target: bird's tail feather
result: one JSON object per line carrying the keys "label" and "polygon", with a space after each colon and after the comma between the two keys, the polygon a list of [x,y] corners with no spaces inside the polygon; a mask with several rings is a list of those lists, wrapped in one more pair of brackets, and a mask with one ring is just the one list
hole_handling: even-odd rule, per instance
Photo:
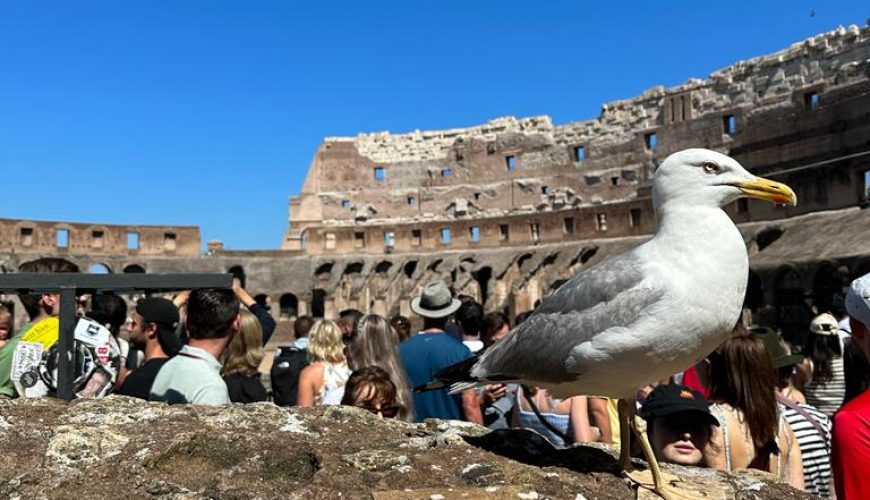
{"label": "bird's tail feather", "polygon": [[432,379],[427,383],[414,388],[414,392],[422,392],[449,388],[449,393],[453,394],[492,382],[498,382],[516,380],[516,377],[500,374],[489,375],[484,378],[475,377],[471,375],[471,371],[479,359],[480,352],[462,361],[447,367],[435,373]]}

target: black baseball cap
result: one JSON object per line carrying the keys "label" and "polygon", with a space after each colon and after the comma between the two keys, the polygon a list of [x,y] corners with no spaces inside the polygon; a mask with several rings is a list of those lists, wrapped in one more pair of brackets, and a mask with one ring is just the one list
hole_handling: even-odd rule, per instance
{"label": "black baseball cap", "polygon": [[640,414],[645,420],[649,420],[660,417],[664,417],[675,413],[687,411],[696,412],[710,424],[719,426],[719,420],[710,413],[708,403],[702,394],[680,385],[670,384],[657,386],[647,397],[641,409]]}
{"label": "black baseball cap", "polygon": [[135,310],[143,319],[145,323],[152,323],[158,326],[158,341],[165,352],[171,356],[177,353],[182,348],[182,343],[177,333],[180,316],[177,306],[170,300],[158,297],[147,297],[138,301]]}

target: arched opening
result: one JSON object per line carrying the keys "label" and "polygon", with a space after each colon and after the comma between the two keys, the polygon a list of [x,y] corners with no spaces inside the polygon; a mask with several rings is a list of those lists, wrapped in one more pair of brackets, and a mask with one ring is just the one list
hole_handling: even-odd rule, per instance
{"label": "arched opening", "polygon": [[559,289],[562,285],[568,281],[567,279],[557,279],[559,280],[554,281],[551,286],[551,292],[554,292]]}
{"label": "arched opening", "polygon": [[315,276],[319,278],[323,278],[327,277],[332,271],[334,263],[332,262],[325,262],[317,267],[315,272]]}
{"label": "arched opening", "polygon": [[94,263],[89,266],[88,271],[89,274],[110,274],[113,272],[108,265],[101,263]]}
{"label": "arched opening", "polygon": [[526,262],[533,257],[531,253],[526,253],[528,254],[523,254],[517,261],[517,267],[521,269],[525,263]]}
{"label": "arched opening", "polygon": [[123,273],[130,274],[143,274],[147,272],[144,267],[138,264],[131,264],[123,267]]}
{"label": "arched opening", "polygon": [[488,296],[489,286],[489,282],[492,276],[492,270],[490,266],[485,266],[471,273],[473,278],[478,283],[480,291],[480,303],[485,306]]}
{"label": "arched opening", "polygon": [[749,269],[749,273],[746,292],[743,307],[752,311],[755,312],[764,305],[764,299],[762,283],[760,277],[753,271]]}
{"label": "arched opening", "polygon": [[770,228],[760,231],[756,236],[756,241],[758,248],[759,252],[763,250],[776,241],[783,235],[784,231],[779,228]]}
{"label": "arched opening", "polygon": [[318,318],[324,318],[325,308],[326,291],[322,289],[313,289],[312,294],[311,313],[313,317]]}
{"label": "arched opening", "polygon": [[773,301],[776,314],[776,323],[782,330],[784,339],[799,346],[803,346],[807,333],[807,328],[812,317],[812,313],[805,300],[805,294],[799,273],[791,266],[783,266],[778,270],[773,282]]}
{"label": "arched opening", "polygon": [[344,272],[345,275],[356,274],[360,274],[362,271],[364,266],[363,262],[354,262],[347,265]]}
{"label": "arched opening", "polygon": [[270,308],[269,303],[268,295],[264,294],[259,294],[253,297],[256,303],[265,308],[268,309]]}
{"label": "arched opening", "polygon": [[289,293],[281,296],[280,299],[280,317],[283,319],[289,319],[298,316],[298,298],[293,294]]}
{"label": "arched opening", "polygon": [[375,272],[379,274],[385,274],[389,271],[392,266],[392,263],[388,261],[383,261],[376,265]]}
{"label": "arched opening", "polygon": [[233,275],[233,278],[238,279],[243,289],[246,285],[246,277],[244,269],[241,265],[236,265],[229,268],[227,272]]}
{"label": "arched opening", "polygon": [[408,261],[404,266],[403,270],[406,277],[410,279],[413,275],[416,270],[418,263],[417,261]]}
{"label": "arched opening", "polygon": [[[835,264],[826,262],[819,265],[813,278],[812,289],[812,294],[813,304],[819,313],[834,311],[834,300],[835,296],[839,296],[839,302],[842,303],[844,287],[846,286],[848,278],[848,269]],[[838,314],[842,310],[842,306],[838,306]]]}
{"label": "arched opening", "polygon": [[428,270],[433,272],[437,272],[440,265],[443,261],[443,259],[437,259],[427,267]]}

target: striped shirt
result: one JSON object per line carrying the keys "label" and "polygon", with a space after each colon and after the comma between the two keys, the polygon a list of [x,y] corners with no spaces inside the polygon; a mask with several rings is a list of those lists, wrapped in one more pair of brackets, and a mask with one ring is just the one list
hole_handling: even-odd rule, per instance
{"label": "striped shirt", "polygon": [[800,404],[799,406],[819,424],[824,432],[821,436],[819,431],[807,418],[797,411],[780,404],[779,408],[795,434],[802,456],[805,490],[822,497],[830,497],[829,489],[831,477],[830,448],[831,444],[831,422],[827,415],[809,405]]}
{"label": "striped shirt", "polygon": [[845,392],[845,375],[844,371],[843,358],[839,356],[831,359],[831,369],[832,377],[828,382],[823,382],[812,379],[806,385],[805,392],[807,403],[813,406],[830,417],[836,412],[843,403]]}

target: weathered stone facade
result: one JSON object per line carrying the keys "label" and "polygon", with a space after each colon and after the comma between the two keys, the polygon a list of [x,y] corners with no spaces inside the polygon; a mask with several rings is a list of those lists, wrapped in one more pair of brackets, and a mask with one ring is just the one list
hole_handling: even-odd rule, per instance
{"label": "weathered stone facade", "polygon": [[[300,194],[290,198],[290,221],[281,250],[231,251],[212,241],[203,257],[198,228],[94,225],[0,220],[0,265],[7,272],[38,255],[62,255],[86,268],[98,262],[114,272],[232,272],[245,275],[250,292],[271,303],[276,316],[289,318],[302,313],[331,316],[348,306],[384,314],[407,313],[409,300],[432,278],[445,278],[457,291],[479,298],[489,310],[502,309],[512,313],[528,310],[576,271],[644,241],[656,228],[650,197],[650,179],[658,163],[671,153],[689,147],[706,147],[731,155],[755,172],[788,183],[798,194],[799,206],[786,208],[755,201],[741,201],[727,208],[746,238],[753,270],[747,306],[759,313],[770,312],[779,323],[799,325],[810,305],[829,306],[834,293],[847,279],[870,270],[870,212],[857,207],[866,203],[870,165],[870,28],[849,27],[819,35],[776,53],[742,62],[672,89],[654,88],[637,97],[604,105],[598,119],[555,126],[549,117],[502,118],[471,128],[401,134],[377,133],[348,138],[327,138],[317,151]],[[59,247],[57,229],[68,229],[66,247]],[[127,246],[127,233],[138,233],[138,249]]]}

